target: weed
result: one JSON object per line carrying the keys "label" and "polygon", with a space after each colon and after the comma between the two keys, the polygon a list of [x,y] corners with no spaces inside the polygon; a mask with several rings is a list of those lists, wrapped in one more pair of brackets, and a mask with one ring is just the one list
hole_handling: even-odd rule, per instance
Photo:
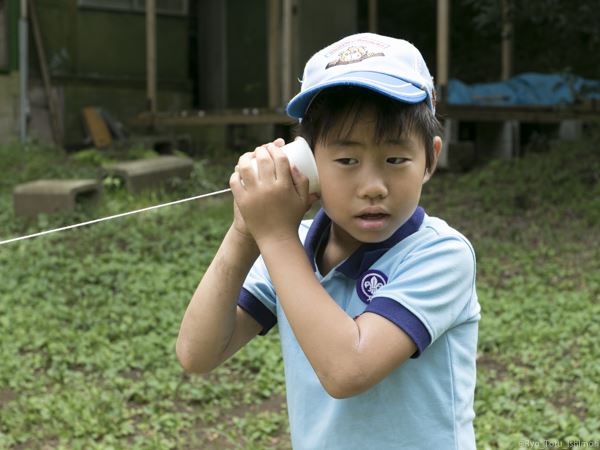
{"label": "weed", "polygon": [[[175,356],[174,347],[180,321],[190,297],[231,221],[231,196],[205,202],[194,202],[0,247],[0,329],[0,448],[116,449],[160,449],[289,448],[281,355],[276,329],[263,338],[257,338],[209,376],[184,376]],[[473,240],[478,256],[478,289],[482,310],[475,410],[478,447],[484,449],[518,448],[521,442],[600,440],[600,393],[599,388],[600,246],[597,229],[600,218],[600,159],[593,140],[564,144],[511,161],[495,161],[471,174],[437,174],[425,187],[422,203],[428,213],[445,219]],[[76,159],[52,149],[34,146],[25,150],[15,145],[0,148],[0,162],[4,171],[0,181],[0,228],[2,238],[130,210],[226,187],[231,165],[216,165],[196,160],[191,180],[180,180],[162,190],[132,196],[111,178],[98,210],[79,209],[73,214],[41,216],[32,222],[13,217],[11,191],[13,185],[39,177],[84,175],[99,176],[103,159],[94,152]]]}

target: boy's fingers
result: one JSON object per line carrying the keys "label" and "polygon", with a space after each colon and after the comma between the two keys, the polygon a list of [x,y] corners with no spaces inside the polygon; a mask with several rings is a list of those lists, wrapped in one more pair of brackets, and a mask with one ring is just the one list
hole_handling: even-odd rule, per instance
{"label": "boy's fingers", "polygon": [[248,152],[244,154],[239,158],[238,165],[236,166],[236,170],[240,175],[242,183],[244,187],[249,187],[254,186],[258,183],[259,177],[258,162],[257,157],[260,147],[257,147],[254,152]]}
{"label": "boy's fingers", "polygon": [[293,183],[297,193],[305,204],[308,204],[309,200],[309,180],[296,166],[292,166],[291,170]]}
{"label": "boy's fingers", "polygon": [[240,156],[240,157],[238,160],[238,165],[239,165],[250,160],[255,157],[254,156],[255,152],[247,152]]}
{"label": "boy's fingers", "polygon": [[231,174],[229,181],[229,185],[234,195],[239,195],[240,191],[244,189],[244,185],[241,180],[240,173],[236,171]]}
{"label": "boy's fingers", "polygon": [[283,138],[277,138],[274,142],[273,140],[273,144],[279,147],[281,147],[285,145],[285,142]]}
{"label": "boy's fingers", "polygon": [[273,143],[268,146],[267,148],[270,153],[275,165],[275,169],[277,180],[281,182],[286,186],[294,182],[290,180],[289,172],[290,174],[290,164],[288,159],[280,147]]}
{"label": "boy's fingers", "polygon": [[257,148],[255,152],[256,156],[256,164],[258,171],[257,175],[259,179],[266,180],[274,180],[276,177],[276,169],[274,166],[270,152],[265,145]]}

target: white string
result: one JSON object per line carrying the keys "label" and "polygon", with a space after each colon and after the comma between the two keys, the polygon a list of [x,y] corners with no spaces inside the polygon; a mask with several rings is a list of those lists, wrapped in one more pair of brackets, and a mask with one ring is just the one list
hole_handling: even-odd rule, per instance
{"label": "white string", "polygon": [[151,210],[173,205],[189,201],[217,195],[232,191],[228,188],[222,190],[170,202],[153,206],[127,212],[92,220],[59,228],[44,231],[32,234],[0,241],[0,245],[2,245],[18,241],[32,238],[56,232],[89,225],[100,222],[114,219]]}

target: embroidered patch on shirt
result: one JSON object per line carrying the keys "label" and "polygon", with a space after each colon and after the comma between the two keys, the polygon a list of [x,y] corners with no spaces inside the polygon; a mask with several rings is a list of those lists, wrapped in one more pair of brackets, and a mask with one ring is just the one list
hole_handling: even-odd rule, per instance
{"label": "embroidered patch on shirt", "polygon": [[388,279],[386,275],[382,272],[377,270],[367,270],[359,279],[356,286],[357,292],[359,297],[364,303],[369,304],[376,291],[387,283]]}

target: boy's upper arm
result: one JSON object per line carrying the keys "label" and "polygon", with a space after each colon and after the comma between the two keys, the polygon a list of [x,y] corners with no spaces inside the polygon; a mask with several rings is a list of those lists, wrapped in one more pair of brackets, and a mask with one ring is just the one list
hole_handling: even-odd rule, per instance
{"label": "boy's upper arm", "polygon": [[475,259],[469,245],[459,239],[441,239],[431,246],[414,252],[410,260],[395,273],[390,274],[391,281],[377,291],[363,314],[355,319],[360,333],[360,376],[365,384],[365,389],[379,381],[393,370],[411,357],[417,357],[436,339],[459,320],[467,320],[479,313],[474,286]]}
{"label": "boy's upper arm", "polygon": [[359,351],[361,362],[361,367],[358,379],[361,380],[361,390],[367,389],[380,381],[392,371],[406,361],[416,352],[417,348],[411,337],[395,324],[379,314],[365,312],[355,319],[360,332]]}
{"label": "boy's upper arm", "polygon": [[[259,324],[259,334],[264,335],[277,323],[277,298],[274,287],[267,268],[261,255],[254,263],[245,280],[238,299],[238,315],[244,312],[245,320],[249,317],[253,318],[253,322]],[[311,221],[303,221],[298,231],[302,240],[309,228]]]}

